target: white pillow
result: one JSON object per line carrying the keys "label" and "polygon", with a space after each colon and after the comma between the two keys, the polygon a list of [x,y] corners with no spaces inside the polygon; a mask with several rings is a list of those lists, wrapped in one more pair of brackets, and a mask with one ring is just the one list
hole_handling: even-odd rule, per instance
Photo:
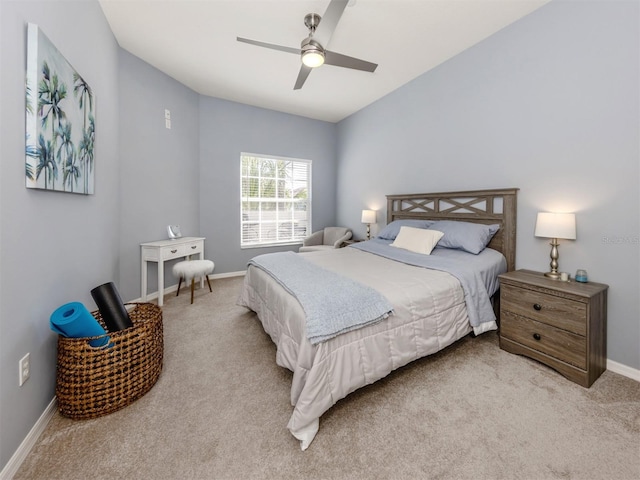
{"label": "white pillow", "polygon": [[429,255],[438,242],[443,237],[444,233],[436,230],[429,230],[404,226],[402,226],[399,233],[393,243],[389,244],[392,246],[405,249],[414,252],[422,254]]}

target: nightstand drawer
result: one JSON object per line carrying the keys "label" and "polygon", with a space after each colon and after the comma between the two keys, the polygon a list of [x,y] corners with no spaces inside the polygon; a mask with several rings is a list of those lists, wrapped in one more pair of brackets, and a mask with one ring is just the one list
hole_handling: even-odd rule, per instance
{"label": "nightstand drawer", "polygon": [[500,335],[521,344],[584,370],[587,366],[586,359],[586,338],[561,329],[556,328],[544,323],[518,316],[509,311],[502,311],[500,330]]}
{"label": "nightstand drawer", "polygon": [[501,309],[544,323],[582,336],[586,335],[586,320],[587,316],[585,304],[565,298],[508,285],[503,285],[501,295]]}

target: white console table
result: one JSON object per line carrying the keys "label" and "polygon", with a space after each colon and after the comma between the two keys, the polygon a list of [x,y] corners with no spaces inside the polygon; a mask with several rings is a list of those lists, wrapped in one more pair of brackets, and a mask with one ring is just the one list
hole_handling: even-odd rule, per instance
{"label": "white console table", "polygon": [[[158,306],[163,306],[164,282],[164,262],[168,260],[187,257],[198,254],[200,260],[204,259],[204,237],[183,237],[183,238],[163,240],[144,243],[140,244],[141,248],[141,298],[143,302],[147,300],[147,262],[156,262],[158,270]],[[201,288],[205,287],[203,277],[201,280]]]}

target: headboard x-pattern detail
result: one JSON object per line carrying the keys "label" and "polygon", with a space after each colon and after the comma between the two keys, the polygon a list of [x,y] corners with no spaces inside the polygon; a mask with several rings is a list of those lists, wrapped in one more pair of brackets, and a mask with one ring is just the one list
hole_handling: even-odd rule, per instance
{"label": "headboard x-pattern detail", "polygon": [[509,271],[515,270],[516,245],[517,207],[517,196],[518,188],[483,190],[414,194],[407,194],[387,195],[387,223],[400,219],[452,220],[488,224],[499,224],[500,228],[491,241],[489,247],[499,251],[504,255],[507,261],[507,267]]}

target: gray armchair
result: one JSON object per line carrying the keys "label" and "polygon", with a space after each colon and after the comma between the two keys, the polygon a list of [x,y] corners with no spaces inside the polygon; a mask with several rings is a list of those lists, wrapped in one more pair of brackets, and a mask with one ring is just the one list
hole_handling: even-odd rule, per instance
{"label": "gray armchair", "polygon": [[303,246],[298,250],[301,252],[315,251],[329,249],[340,248],[345,241],[349,240],[352,236],[352,232],[349,228],[341,227],[327,227],[322,230],[315,232],[303,240]]}

